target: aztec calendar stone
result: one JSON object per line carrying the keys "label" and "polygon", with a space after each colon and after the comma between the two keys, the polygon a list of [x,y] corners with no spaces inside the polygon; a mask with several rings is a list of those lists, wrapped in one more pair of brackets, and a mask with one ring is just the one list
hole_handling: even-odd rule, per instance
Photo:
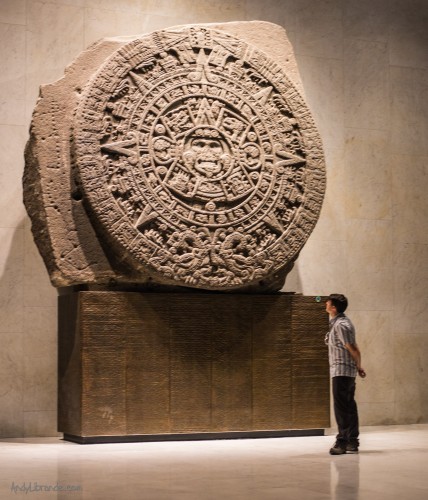
{"label": "aztec calendar stone", "polygon": [[80,182],[99,229],[110,242],[115,252],[125,255],[132,265],[152,268],[155,272],[186,285],[210,289],[242,286],[265,278],[294,258],[308,237],[317,219],[322,199],[323,159],[318,136],[307,106],[282,70],[261,52],[228,35],[207,29],[190,28],[181,32],[158,32],[143,41],[137,40],[121,48],[101,69],[87,88],[77,113],[75,133],[75,155]]}
{"label": "aztec calendar stone", "polygon": [[292,266],[318,219],[325,188],[325,170],[321,141],[308,108],[296,87],[278,64],[259,49],[227,33],[199,25],[156,32],[123,45],[106,60],[83,89],[73,120],[71,154],[73,175],[91,223],[111,258],[134,273],[143,272],[159,282],[210,290],[238,289],[268,280]]}

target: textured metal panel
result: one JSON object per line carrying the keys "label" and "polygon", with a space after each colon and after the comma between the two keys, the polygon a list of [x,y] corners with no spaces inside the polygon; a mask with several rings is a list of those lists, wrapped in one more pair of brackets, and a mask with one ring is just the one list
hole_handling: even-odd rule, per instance
{"label": "textured metal panel", "polygon": [[137,294],[122,294],[123,309],[127,311],[127,380],[126,384],[127,398],[126,416],[127,420],[127,434],[139,434],[142,428],[148,433],[158,432],[165,433],[170,430],[170,335],[168,323],[169,311],[169,301],[159,300],[156,296],[146,295],[144,299]]}
{"label": "textured metal panel", "polygon": [[328,355],[324,342],[324,336],[328,328],[328,317],[325,311],[325,301],[316,302],[313,297],[298,296],[293,302],[292,313],[292,370],[293,426],[308,427],[316,426],[329,427],[329,412],[326,407],[326,402],[329,398]]}
{"label": "textured metal panel", "polygon": [[115,435],[126,434],[126,315],[119,297],[110,297],[106,293],[94,294],[82,293],[80,297],[79,308],[79,324],[81,340],[82,372],[82,435],[96,435],[101,427],[104,434]]}
{"label": "textured metal panel", "polygon": [[82,409],[82,364],[80,338],[80,331],[77,326],[78,320],[78,294],[72,294],[64,296],[60,296],[58,302],[58,420],[58,430],[81,436],[82,428],[82,417],[81,413]]}
{"label": "textured metal panel", "polygon": [[262,430],[284,428],[290,428],[292,403],[291,396],[291,307],[292,297],[288,295],[279,295],[275,296],[259,296],[254,302],[253,315],[253,428]]}
{"label": "textured metal panel", "polygon": [[[125,292],[81,292],[68,297],[60,297],[60,316],[67,319],[60,322],[61,347],[64,351],[60,357],[60,430],[66,434],[89,436],[239,432],[329,427],[329,391],[327,353],[322,340],[328,324],[323,304],[318,304],[313,298],[294,295],[149,294]],[[80,401],[81,421],[76,416],[76,404]],[[73,352],[73,364],[66,361]]]}

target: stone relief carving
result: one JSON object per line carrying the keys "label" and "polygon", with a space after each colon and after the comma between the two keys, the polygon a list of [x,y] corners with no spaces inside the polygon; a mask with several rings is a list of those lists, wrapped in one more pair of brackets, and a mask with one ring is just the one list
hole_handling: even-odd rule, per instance
{"label": "stone relief carving", "polygon": [[156,32],[125,44],[109,57],[84,88],[72,121],[72,143],[71,154],[76,185],[73,195],[76,200],[83,199],[86,212],[109,258],[110,264],[124,274],[122,281],[139,282],[138,274],[156,282],[212,290],[244,289],[252,286],[280,288],[286,272],[295,260],[317,221],[325,188],[324,162],[321,142],[309,110],[296,86],[277,63],[256,47],[227,33],[203,25]]}

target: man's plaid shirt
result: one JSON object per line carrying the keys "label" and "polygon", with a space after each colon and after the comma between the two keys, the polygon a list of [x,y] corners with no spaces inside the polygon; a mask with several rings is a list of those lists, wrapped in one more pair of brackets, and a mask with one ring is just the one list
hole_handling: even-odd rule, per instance
{"label": "man's plaid shirt", "polygon": [[355,330],[354,326],[348,317],[343,312],[330,320],[330,327],[324,342],[328,345],[329,354],[330,374],[331,377],[341,376],[356,377],[357,373],[357,367],[349,351],[345,348],[345,344],[356,344],[355,337]]}

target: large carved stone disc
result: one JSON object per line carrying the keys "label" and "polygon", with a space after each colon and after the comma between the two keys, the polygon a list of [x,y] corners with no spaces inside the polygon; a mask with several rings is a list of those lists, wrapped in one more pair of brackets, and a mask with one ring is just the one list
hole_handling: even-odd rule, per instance
{"label": "large carved stone disc", "polygon": [[202,26],[158,32],[125,45],[112,55],[85,88],[75,119],[74,142],[77,176],[83,191],[88,213],[115,258],[132,268],[143,270],[161,282],[214,290],[240,288],[267,279],[294,261],[316,223],[322,202],[325,186],[325,173],[321,142],[308,109],[302,97],[281,69],[261,51],[229,35]]}

